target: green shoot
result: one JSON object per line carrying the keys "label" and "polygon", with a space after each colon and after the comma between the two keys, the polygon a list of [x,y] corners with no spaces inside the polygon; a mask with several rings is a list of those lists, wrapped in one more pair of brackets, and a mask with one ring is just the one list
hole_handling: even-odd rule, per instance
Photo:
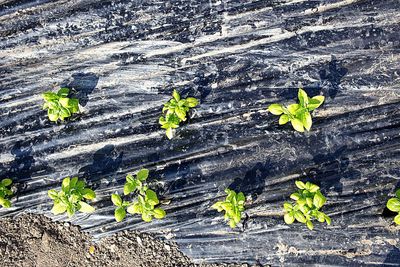
{"label": "green shoot", "polygon": [[85,202],[85,200],[93,200],[96,196],[95,192],[91,189],[86,187],[86,183],[82,180],[80,180],[76,177],[71,179],[68,177],[63,179],[62,184],[61,191],[57,192],[57,191],[53,189],[48,191],[48,196],[55,202],[51,211],[55,215],[61,214],[67,212],[68,217],[72,217],[77,210],[84,213],[91,213],[95,211],[95,208]]}
{"label": "green shoot", "polygon": [[386,205],[388,209],[394,212],[397,212],[398,214],[398,215],[394,217],[394,222],[398,225],[400,225],[400,189],[398,189],[395,193],[396,197],[392,198],[388,200]]}
{"label": "green shoot", "polygon": [[130,202],[121,200],[123,199],[117,194],[112,194],[111,199],[114,205],[117,206],[114,213],[116,221],[119,222],[123,220],[126,216],[126,212],[133,214],[141,214],[142,220],[146,222],[152,222],[153,217],[157,219],[161,219],[165,217],[166,213],[162,208],[156,207],[160,203],[156,193],[152,190],[148,188],[146,181],[149,174],[149,170],[145,169],[141,169],[136,175],[135,177],[129,173],[126,178],[126,182],[124,186],[124,196],[128,195],[132,193],[137,193],[137,200]]}
{"label": "green shoot", "polygon": [[280,125],[283,125],[290,121],[292,125],[295,130],[300,132],[304,132],[304,130],[310,131],[312,125],[312,121],[311,112],[320,106],[324,101],[324,96],[316,96],[309,98],[306,92],[300,88],[298,94],[299,104],[292,104],[286,107],[280,104],[271,104],[268,108],[269,112],[275,115],[280,115],[279,122]]}
{"label": "green shoot", "polygon": [[42,96],[45,102],[42,109],[47,109],[48,113],[49,120],[55,122],[59,119],[62,121],[67,118],[71,117],[74,114],[79,112],[79,100],[74,98],[67,98],[70,90],[69,88],[61,88],[57,93],[51,92],[46,92],[42,94]]}
{"label": "green shoot", "polygon": [[324,213],[318,210],[326,203],[326,199],[320,191],[318,186],[309,182],[305,183],[296,180],[295,184],[299,188],[298,192],[291,194],[290,198],[297,202],[293,204],[286,202],[284,204],[284,208],[285,212],[284,219],[285,223],[292,224],[296,220],[301,223],[305,223],[311,231],[314,227],[312,222],[313,218],[317,219],[321,223],[326,222],[329,226],[331,223],[331,219]]}
{"label": "green shoot", "polygon": [[217,210],[219,212],[225,211],[224,219],[226,220],[231,228],[235,228],[238,223],[240,222],[242,215],[243,211],[245,210],[244,206],[245,202],[245,197],[243,193],[241,192],[237,194],[236,193],[235,191],[229,189],[225,189],[227,196],[225,200],[226,201],[219,201],[215,203],[212,207],[212,208]]}
{"label": "green shoot", "polygon": [[11,189],[10,188],[12,181],[12,180],[7,178],[0,181],[0,205],[4,208],[10,208],[11,206],[11,202],[9,199],[9,197],[11,197],[13,193]]}
{"label": "green shoot", "polygon": [[180,122],[186,121],[187,117],[187,112],[192,108],[196,107],[199,103],[198,99],[191,97],[185,99],[181,99],[180,95],[175,89],[173,92],[173,97],[169,102],[165,103],[162,111],[164,115],[159,118],[159,123],[161,124],[161,128],[166,129],[166,134],[169,139],[172,139],[174,134],[174,129],[179,127]]}

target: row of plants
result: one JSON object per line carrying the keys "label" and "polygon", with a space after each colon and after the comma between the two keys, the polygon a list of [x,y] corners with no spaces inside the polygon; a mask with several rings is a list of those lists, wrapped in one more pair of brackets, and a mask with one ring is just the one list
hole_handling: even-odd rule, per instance
{"label": "row of plants", "polygon": [[[145,169],[141,169],[136,175],[127,174],[123,190],[124,197],[134,194],[136,197],[130,201],[123,200],[119,194],[111,194],[111,201],[116,207],[114,214],[116,222],[120,222],[125,218],[127,212],[133,215],[140,214],[143,221],[147,222],[151,222],[153,218],[162,219],[166,216],[165,210],[159,207],[160,202],[156,192],[150,189],[146,181],[149,175],[149,170]],[[298,190],[290,195],[291,202],[286,202],[283,204],[284,216],[284,223],[289,224],[296,222],[307,224],[308,229],[313,230],[314,226],[313,221],[317,221],[323,223],[331,224],[331,218],[319,210],[326,204],[326,197],[320,192],[320,187],[309,182],[295,181],[295,184]],[[67,177],[63,179],[60,191],[54,189],[48,190],[48,195],[53,201],[53,206],[51,212],[55,215],[66,213],[71,218],[76,212],[91,213],[95,211],[96,208],[86,202],[96,199],[96,193],[91,188],[87,187],[85,181],[81,180],[76,177],[72,178]],[[224,218],[231,228],[235,228],[244,216],[246,199],[245,195],[241,192],[237,193],[233,190],[226,188],[225,192],[227,195],[225,200],[217,202],[210,207],[220,212],[224,212]],[[12,179],[3,179],[0,183],[0,205],[6,208],[11,208],[11,203],[10,199],[13,194],[11,189]],[[388,200],[386,206],[390,210],[399,214],[393,218],[396,224],[400,225],[400,188],[395,192],[395,197]]]}
{"label": "row of plants", "polygon": [[[123,198],[118,194],[111,194],[111,201],[116,207],[114,214],[116,221],[120,222],[125,218],[127,213],[140,215],[143,221],[150,222],[154,219],[163,219],[166,215],[165,210],[160,207],[160,201],[155,191],[149,188],[147,181],[149,170],[141,169],[136,175],[128,174],[123,189]],[[295,222],[304,223],[311,231],[314,227],[314,222],[316,221],[330,225],[331,221],[330,217],[320,210],[325,204],[326,200],[318,186],[309,182],[296,181],[297,192],[290,195],[291,202],[284,202],[283,207],[285,224],[291,224]],[[96,193],[86,185],[85,181],[76,178],[63,178],[60,191],[52,189],[48,191],[48,195],[53,201],[52,213],[56,215],[66,213],[70,218],[77,212],[92,213],[96,208],[86,202],[96,199]],[[307,93],[300,88],[298,92],[299,103],[291,104],[287,106],[278,103],[272,104],[268,107],[269,113],[280,116],[278,124],[283,125],[290,122],[293,128],[299,132],[310,131],[312,124],[312,118],[311,113],[324,103],[324,96],[308,97]],[[170,139],[174,138],[175,131],[181,123],[186,121],[191,108],[198,106],[199,102],[195,97],[182,98],[178,92],[174,90],[171,98],[163,107],[159,123],[166,132],[166,136]],[[42,109],[47,109],[49,120],[55,122],[64,120],[80,112],[78,99],[68,97],[71,92],[69,88],[60,88],[57,93],[47,92],[42,95],[45,102]],[[242,192],[237,193],[233,190],[227,188],[225,192],[227,195],[225,200],[217,202],[210,207],[224,213],[224,217],[231,228],[235,228],[242,219],[245,211],[246,197]],[[13,194],[11,189],[12,179],[3,179],[0,184],[0,204],[5,208],[11,207],[10,199]],[[386,205],[389,210],[399,213],[394,219],[395,223],[400,225],[400,189],[395,192],[396,197],[389,199]]]}

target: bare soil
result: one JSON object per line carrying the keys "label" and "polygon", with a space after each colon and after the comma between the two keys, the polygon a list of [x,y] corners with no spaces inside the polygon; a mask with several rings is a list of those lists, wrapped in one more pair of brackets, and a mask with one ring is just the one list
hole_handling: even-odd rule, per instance
{"label": "bare soil", "polygon": [[67,223],[55,222],[42,215],[24,214],[14,218],[5,218],[0,221],[0,259],[3,267],[50,267],[54,266],[58,267],[103,266],[133,267],[191,266],[196,267],[201,266],[208,267],[227,266],[232,267],[249,265],[245,264],[233,265],[223,264],[195,264],[179,250],[175,243],[165,242],[148,234],[139,233],[134,231],[125,231],[103,239],[98,242],[94,242],[91,236],[81,231],[79,227]]}

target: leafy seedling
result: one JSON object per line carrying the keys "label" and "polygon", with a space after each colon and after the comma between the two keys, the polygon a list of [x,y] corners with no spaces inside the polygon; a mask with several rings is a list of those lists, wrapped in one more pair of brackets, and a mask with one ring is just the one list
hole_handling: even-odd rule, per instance
{"label": "leafy seedling", "polygon": [[234,190],[226,189],[225,190],[227,196],[225,200],[226,201],[219,201],[215,203],[212,207],[212,208],[217,210],[219,212],[225,211],[224,219],[226,220],[231,228],[235,228],[238,223],[240,222],[242,215],[243,211],[245,210],[244,206],[245,202],[245,197],[243,193],[241,192],[237,194]]}
{"label": "leafy seedling", "polygon": [[90,188],[86,188],[86,183],[82,180],[80,180],[76,177],[71,179],[68,177],[63,179],[62,184],[61,191],[57,191],[53,189],[48,191],[48,196],[55,202],[51,211],[55,215],[61,214],[67,212],[68,217],[72,217],[77,210],[84,213],[91,213],[95,211],[95,208],[85,202],[85,200],[91,200],[95,199],[96,195],[94,191]]}
{"label": "leafy seedling", "polygon": [[297,202],[294,204],[286,202],[284,204],[284,208],[285,212],[284,219],[285,223],[292,224],[296,220],[301,223],[305,223],[310,230],[313,230],[313,225],[312,220],[315,219],[322,223],[325,222],[329,225],[331,224],[331,220],[329,216],[318,210],[326,203],[326,199],[320,191],[318,186],[309,182],[304,183],[300,181],[296,181],[295,184],[299,188],[298,192],[291,194],[290,198]]}
{"label": "leafy seedling", "polygon": [[126,182],[124,186],[124,196],[134,193],[138,194],[137,195],[137,199],[131,202],[127,201],[123,201],[121,197],[117,194],[112,194],[111,199],[114,205],[117,206],[114,213],[116,221],[119,222],[123,220],[126,216],[126,212],[133,214],[141,214],[142,220],[146,222],[151,222],[153,218],[160,219],[165,218],[166,212],[162,208],[156,207],[160,203],[156,193],[152,190],[148,188],[146,181],[149,174],[149,170],[145,169],[141,169],[136,175],[135,177],[129,173],[126,178]]}
{"label": "leafy seedling", "polygon": [[50,121],[56,122],[60,119],[62,121],[67,118],[71,117],[74,114],[79,112],[79,100],[75,98],[68,98],[68,95],[71,89],[67,88],[61,88],[57,93],[51,92],[46,92],[42,94],[42,96],[45,102],[43,106],[43,109],[48,111],[48,117]]}
{"label": "leafy seedling", "polygon": [[386,205],[388,209],[394,212],[397,212],[398,214],[398,215],[394,217],[394,222],[398,225],[400,225],[400,189],[398,189],[395,193],[395,197],[388,200]]}
{"label": "leafy seedling", "polygon": [[12,195],[13,193],[10,187],[12,183],[12,180],[7,178],[0,181],[0,205],[4,208],[10,208],[11,206],[11,202],[9,199]]}
{"label": "leafy seedling", "polygon": [[173,98],[166,103],[165,103],[162,111],[164,115],[159,118],[159,122],[162,128],[166,130],[166,134],[169,139],[172,139],[174,134],[174,129],[179,127],[180,122],[187,120],[187,112],[192,108],[196,107],[199,103],[198,99],[191,97],[185,99],[181,99],[180,95],[175,89],[173,92]]}
{"label": "leafy seedling", "polygon": [[268,111],[275,115],[280,115],[279,122],[280,125],[284,125],[290,121],[292,125],[295,130],[300,132],[304,132],[304,130],[310,131],[312,125],[312,121],[311,112],[320,106],[324,101],[324,96],[316,96],[309,98],[306,92],[300,88],[298,94],[299,104],[292,104],[286,107],[281,104],[272,104],[268,107]]}

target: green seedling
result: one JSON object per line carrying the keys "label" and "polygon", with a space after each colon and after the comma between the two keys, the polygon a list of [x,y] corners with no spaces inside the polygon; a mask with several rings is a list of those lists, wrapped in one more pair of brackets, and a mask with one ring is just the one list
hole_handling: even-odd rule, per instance
{"label": "green seedling", "polygon": [[231,228],[235,228],[238,223],[240,222],[242,215],[243,211],[245,210],[244,206],[245,202],[245,197],[243,193],[241,192],[237,194],[234,190],[226,189],[225,190],[227,196],[225,200],[226,201],[219,201],[215,203],[212,207],[212,208],[217,210],[219,212],[225,211],[224,219],[226,220]]}
{"label": "green seedling", "polygon": [[68,98],[68,93],[69,95],[70,89],[68,88],[61,88],[57,93],[51,92],[46,92],[42,94],[42,96],[45,102],[43,106],[43,109],[48,111],[49,120],[55,122],[59,119],[62,121],[67,118],[71,117],[74,114],[79,112],[79,100],[75,98]]}
{"label": "green seedling", "polygon": [[187,112],[192,108],[196,107],[199,103],[198,99],[191,97],[185,99],[181,99],[180,95],[175,89],[172,96],[173,97],[169,102],[165,103],[162,111],[164,115],[159,118],[159,123],[161,124],[161,128],[166,129],[166,134],[169,139],[173,139],[174,129],[179,127],[180,122],[186,121],[187,117]]}
{"label": "green seedling", "polygon": [[55,202],[51,211],[55,215],[61,214],[67,212],[68,217],[72,217],[77,210],[84,213],[91,213],[95,211],[95,208],[85,202],[85,200],[91,200],[95,199],[96,195],[94,191],[90,188],[86,188],[86,183],[82,180],[80,180],[76,177],[71,179],[68,177],[63,179],[62,184],[61,191],[57,191],[53,189],[48,191],[48,196]]}
{"label": "green seedling", "polygon": [[11,206],[11,202],[9,199],[12,195],[13,193],[10,187],[12,183],[12,180],[7,178],[0,181],[0,205],[4,208],[10,208]]}
{"label": "green seedling", "polygon": [[135,177],[129,173],[126,178],[126,182],[124,186],[124,196],[128,195],[132,193],[137,193],[137,199],[131,202],[127,201],[123,201],[121,197],[117,194],[112,194],[111,199],[114,205],[117,206],[114,213],[116,221],[119,222],[123,220],[126,216],[126,212],[133,214],[141,214],[142,220],[146,222],[152,222],[153,217],[157,219],[161,219],[165,217],[166,213],[162,208],[156,207],[160,203],[156,193],[152,190],[148,188],[146,181],[149,174],[149,170],[145,169],[141,169],[136,175]]}
{"label": "green seedling", "polygon": [[394,217],[394,222],[398,225],[400,225],[400,189],[398,189],[395,193],[395,195],[396,197],[389,199],[386,205],[388,209],[394,212],[397,212],[398,214],[398,215]]}
{"label": "green seedling", "polygon": [[271,104],[268,108],[269,112],[275,115],[280,115],[279,122],[280,125],[284,125],[290,121],[292,125],[295,130],[300,132],[304,132],[304,130],[310,131],[312,125],[312,121],[311,112],[320,106],[324,101],[324,96],[316,96],[309,98],[306,92],[300,88],[298,94],[299,104],[292,104],[286,107],[280,104]]}
{"label": "green seedling", "polygon": [[309,182],[304,183],[300,181],[296,181],[295,184],[299,188],[298,192],[291,194],[290,198],[297,202],[294,204],[286,202],[284,204],[284,208],[285,212],[284,219],[285,223],[292,224],[296,220],[301,223],[305,223],[310,230],[313,230],[313,225],[312,221],[315,217],[315,219],[322,223],[325,222],[329,225],[331,224],[331,220],[329,216],[318,210],[326,203],[326,199],[320,191],[318,186]]}

